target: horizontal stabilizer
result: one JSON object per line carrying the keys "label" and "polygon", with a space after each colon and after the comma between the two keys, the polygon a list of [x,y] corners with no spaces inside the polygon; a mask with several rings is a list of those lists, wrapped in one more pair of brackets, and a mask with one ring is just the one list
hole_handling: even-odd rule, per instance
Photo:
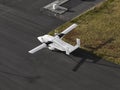
{"label": "horizontal stabilizer", "polygon": [[46,47],[47,45],[44,43],[40,45],[33,49],[29,51],[28,52],[32,54],[33,54],[38,51]]}

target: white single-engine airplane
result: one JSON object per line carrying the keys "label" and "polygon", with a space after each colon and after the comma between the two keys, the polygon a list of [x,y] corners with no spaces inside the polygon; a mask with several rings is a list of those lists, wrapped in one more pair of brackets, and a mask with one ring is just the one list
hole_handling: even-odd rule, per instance
{"label": "white single-engine airplane", "polygon": [[62,40],[63,37],[72,30],[77,27],[77,24],[72,24],[72,25],[59,34],[57,34],[54,36],[49,35],[45,35],[37,37],[38,39],[42,44],[31,50],[28,52],[32,54],[42,49],[47,47],[51,50],[56,50],[65,51],[67,55],[68,55],[75,50],[80,47],[80,39],[76,39],[76,43],[78,43],[74,46],[73,46],[66,42]]}

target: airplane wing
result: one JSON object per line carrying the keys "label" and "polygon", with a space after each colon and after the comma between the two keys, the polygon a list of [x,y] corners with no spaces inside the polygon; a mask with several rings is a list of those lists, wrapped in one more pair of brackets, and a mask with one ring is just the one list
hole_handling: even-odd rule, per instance
{"label": "airplane wing", "polygon": [[64,35],[65,35],[77,27],[78,25],[74,23],[75,24],[73,24],[62,32],[57,36],[60,38],[64,37]]}
{"label": "airplane wing", "polygon": [[44,43],[40,45],[33,49],[29,51],[28,52],[32,54],[33,54],[38,51],[48,46]]}

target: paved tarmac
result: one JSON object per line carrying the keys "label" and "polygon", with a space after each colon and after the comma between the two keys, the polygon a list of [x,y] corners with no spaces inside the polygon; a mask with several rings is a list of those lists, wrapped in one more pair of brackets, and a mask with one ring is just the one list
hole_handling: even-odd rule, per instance
{"label": "paved tarmac", "polygon": [[[33,55],[29,54],[28,51],[29,50],[40,44],[40,43],[36,38],[37,36],[45,34],[54,29],[67,21],[60,18],[56,18],[53,16],[48,16],[48,14],[41,12],[39,12],[39,7],[41,7],[45,5],[54,0],[35,0],[37,1],[31,0],[0,0],[0,55],[0,90],[119,90],[120,88],[120,66],[104,61],[99,57],[84,50],[80,49],[77,50],[70,55],[72,56],[67,56],[63,53],[59,52],[53,52],[47,49],[44,49],[38,52]],[[83,3],[96,2],[93,0],[88,0],[84,2],[80,1]]]}

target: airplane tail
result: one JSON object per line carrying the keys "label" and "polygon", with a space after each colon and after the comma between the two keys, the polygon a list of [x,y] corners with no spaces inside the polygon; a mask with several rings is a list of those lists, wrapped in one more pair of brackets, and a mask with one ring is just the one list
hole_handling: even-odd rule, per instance
{"label": "airplane tail", "polygon": [[80,39],[76,38],[76,45],[74,46],[80,47]]}
{"label": "airplane tail", "polygon": [[66,54],[68,55],[75,50],[80,47],[80,39],[77,38],[76,41],[76,45],[72,48],[71,48],[68,50],[66,50]]}

